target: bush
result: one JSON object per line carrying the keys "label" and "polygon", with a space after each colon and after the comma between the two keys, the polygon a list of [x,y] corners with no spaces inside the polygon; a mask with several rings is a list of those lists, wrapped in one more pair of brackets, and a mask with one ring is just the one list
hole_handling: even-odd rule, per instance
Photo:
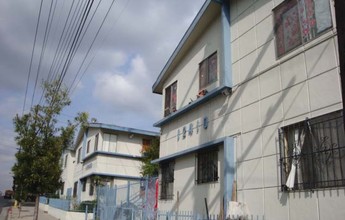
{"label": "bush", "polygon": [[76,209],[76,211],[80,211],[85,212],[86,208],[87,205],[88,207],[88,213],[92,213],[94,208],[96,207],[97,203],[97,201],[95,200],[91,200],[93,201],[84,201],[80,203]]}

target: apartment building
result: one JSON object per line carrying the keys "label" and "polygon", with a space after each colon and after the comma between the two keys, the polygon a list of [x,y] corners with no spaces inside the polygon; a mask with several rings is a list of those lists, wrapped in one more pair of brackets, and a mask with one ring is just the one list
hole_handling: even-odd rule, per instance
{"label": "apartment building", "polygon": [[89,200],[94,200],[96,195],[95,191],[97,185],[106,185],[111,186],[127,184],[127,181],[141,179],[140,169],[143,156],[142,151],[150,146],[152,140],[159,137],[159,133],[155,132],[101,123],[90,123],[87,127],[81,128],[74,143],[73,148],[65,150],[62,156],[62,160],[63,172],[61,177],[64,185],[61,191],[61,197],[74,198],[79,202]]}
{"label": "apartment building", "polygon": [[345,26],[344,21],[337,19],[333,0],[231,0],[229,1],[206,1],[162,70],[153,86],[153,92],[162,95],[162,119],[153,124],[161,129],[160,142],[160,157],[152,162],[160,164],[160,192],[159,209],[172,211],[183,210],[206,215],[206,210],[214,214],[227,212],[231,200],[245,205],[247,212],[256,219],[341,219],[345,214],[342,205],[345,201],[345,144],[340,66],[344,61],[339,60],[337,26]]}

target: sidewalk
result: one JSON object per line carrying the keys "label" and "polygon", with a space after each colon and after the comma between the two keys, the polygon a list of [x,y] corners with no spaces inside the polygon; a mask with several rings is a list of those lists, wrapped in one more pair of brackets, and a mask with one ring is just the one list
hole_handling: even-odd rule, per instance
{"label": "sidewalk", "polygon": [[[19,212],[19,209],[12,206],[8,211],[8,215],[7,220],[33,220],[34,212],[34,208],[36,207],[25,206],[21,208],[21,212]],[[42,210],[39,210],[39,214],[38,219],[41,220],[58,220],[57,218],[53,217],[46,213]]]}

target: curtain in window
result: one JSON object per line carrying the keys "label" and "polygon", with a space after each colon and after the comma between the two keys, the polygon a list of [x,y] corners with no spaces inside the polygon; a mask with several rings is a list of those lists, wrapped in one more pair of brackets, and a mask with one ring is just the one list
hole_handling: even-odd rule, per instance
{"label": "curtain in window", "polygon": [[295,182],[295,178],[297,172],[298,174],[298,183],[304,182],[303,181],[301,166],[300,161],[302,149],[304,144],[306,133],[304,128],[303,126],[294,130],[294,140],[293,157],[291,167],[286,184],[287,187],[291,189],[294,188]]}

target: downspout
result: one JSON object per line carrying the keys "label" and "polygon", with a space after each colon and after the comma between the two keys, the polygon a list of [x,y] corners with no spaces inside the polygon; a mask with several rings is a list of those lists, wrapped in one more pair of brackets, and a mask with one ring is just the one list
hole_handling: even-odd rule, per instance
{"label": "downspout", "polygon": [[230,214],[228,213],[227,212],[228,208],[228,204],[231,200],[233,185],[235,178],[235,169],[234,142],[234,138],[232,137],[227,137],[224,141],[224,192],[223,196],[224,204],[223,211],[224,209],[224,220]]}
{"label": "downspout", "polygon": [[220,74],[220,78],[222,85],[220,86],[225,86],[232,87],[232,71],[231,50],[231,40],[230,19],[230,1],[228,0],[224,0],[222,1],[221,10],[221,16],[222,40],[221,38],[222,47],[220,59],[220,65],[221,69]]}
{"label": "downspout", "polygon": [[[221,0],[221,19],[222,37],[221,41],[222,45],[222,52],[220,58],[220,62],[221,70],[220,79],[222,83],[222,86],[227,86],[231,88],[233,84],[232,79],[232,71],[231,48],[231,40],[230,17],[230,0]],[[232,191],[233,187],[235,170],[234,141],[233,137],[227,137],[224,142],[224,187],[223,198],[224,204],[223,205],[224,214],[223,218],[225,219],[229,213],[227,213],[228,209],[228,204],[231,199]]]}

